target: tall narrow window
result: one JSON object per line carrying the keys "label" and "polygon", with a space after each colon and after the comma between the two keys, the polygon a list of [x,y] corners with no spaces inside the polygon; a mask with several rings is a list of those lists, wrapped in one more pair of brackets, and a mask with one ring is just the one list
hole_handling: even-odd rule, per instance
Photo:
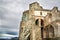
{"label": "tall narrow window", "polygon": [[42,15],[42,12],[40,12],[40,15]]}
{"label": "tall narrow window", "polygon": [[49,31],[47,26],[46,29],[46,38],[49,38]]}
{"label": "tall narrow window", "polygon": [[43,38],[43,27],[41,27],[41,38]]}
{"label": "tall narrow window", "polygon": [[44,22],[41,18],[41,26],[44,26]]}
{"label": "tall narrow window", "polygon": [[50,24],[49,31],[49,36],[50,38],[54,37],[54,29]]}

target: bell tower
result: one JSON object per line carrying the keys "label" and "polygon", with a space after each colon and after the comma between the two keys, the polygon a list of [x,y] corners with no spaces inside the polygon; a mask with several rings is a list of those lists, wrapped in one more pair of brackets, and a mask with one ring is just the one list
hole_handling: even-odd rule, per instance
{"label": "bell tower", "polygon": [[[42,27],[43,23],[44,16],[41,10],[44,9],[38,4],[40,3],[35,2],[29,5],[29,14],[30,14],[29,18],[32,18],[33,16],[34,22],[33,20],[34,24],[32,27],[31,34],[31,40],[42,40],[43,35],[41,35],[43,32],[42,33],[43,29],[43,25]],[[41,30],[42,30],[42,31],[41,32]]]}
{"label": "bell tower", "polygon": [[[35,40],[42,40],[43,36],[43,32],[44,22],[44,15],[43,17],[42,12],[38,11],[35,11],[33,17],[34,15],[35,23],[34,29],[35,31]],[[32,36],[34,36],[33,34]]]}

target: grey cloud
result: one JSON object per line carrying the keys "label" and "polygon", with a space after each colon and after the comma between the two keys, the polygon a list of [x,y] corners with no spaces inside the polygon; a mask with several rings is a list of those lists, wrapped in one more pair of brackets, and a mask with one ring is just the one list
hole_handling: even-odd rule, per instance
{"label": "grey cloud", "polygon": [[4,16],[7,11],[5,8],[0,7],[0,19],[4,19]]}
{"label": "grey cloud", "polygon": [[4,4],[2,5],[12,3],[16,1],[17,0],[0,0],[0,4]]}
{"label": "grey cloud", "polygon": [[[0,20],[2,21],[1,23],[2,23],[2,25],[0,25],[0,29],[1,30],[0,33],[6,33],[6,32],[10,32],[10,31],[12,32],[15,33],[15,32],[18,33],[18,25],[20,20],[19,19],[21,19],[19,18],[20,17],[20,15],[18,15],[18,14],[10,10],[9,10],[7,8],[4,8],[4,7],[0,7]],[[16,31],[14,32],[14,31]],[[13,30],[13,31],[12,31]]]}
{"label": "grey cloud", "polygon": [[0,28],[4,28],[11,29],[18,29],[17,25],[0,25]]}
{"label": "grey cloud", "polygon": [[[17,35],[18,33],[17,27],[16,29],[10,28],[6,28],[0,27],[0,34],[6,34]],[[5,27],[5,26],[4,25],[4,27]]]}

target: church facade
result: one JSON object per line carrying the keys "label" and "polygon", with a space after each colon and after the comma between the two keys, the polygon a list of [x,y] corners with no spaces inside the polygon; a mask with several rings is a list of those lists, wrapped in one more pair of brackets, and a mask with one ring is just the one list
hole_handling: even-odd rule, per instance
{"label": "church facade", "polygon": [[23,12],[22,21],[20,23],[20,27],[19,36],[19,40],[48,40],[48,38],[51,38],[53,40],[57,40],[60,36],[60,10],[59,12],[58,7],[55,7],[50,10],[48,9],[43,9],[42,6],[38,5],[40,4],[36,2],[32,3],[29,5],[29,10],[27,10]]}

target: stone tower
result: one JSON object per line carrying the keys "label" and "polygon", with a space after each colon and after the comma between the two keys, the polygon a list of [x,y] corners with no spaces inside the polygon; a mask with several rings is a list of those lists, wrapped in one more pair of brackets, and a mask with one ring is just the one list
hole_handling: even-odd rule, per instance
{"label": "stone tower", "polygon": [[[51,10],[41,8],[43,7],[38,4],[40,3],[35,2],[29,5],[29,10],[23,12],[22,20],[20,24],[20,29],[19,36],[19,40],[46,40],[46,38],[56,39],[54,38],[60,37],[60,36],[59,36],[60,34],[57,32],[59,32],[60,20],[60,12],[57,7],[55,7]],[[58,34],[59,34],[59,35],[58,35]]]}

